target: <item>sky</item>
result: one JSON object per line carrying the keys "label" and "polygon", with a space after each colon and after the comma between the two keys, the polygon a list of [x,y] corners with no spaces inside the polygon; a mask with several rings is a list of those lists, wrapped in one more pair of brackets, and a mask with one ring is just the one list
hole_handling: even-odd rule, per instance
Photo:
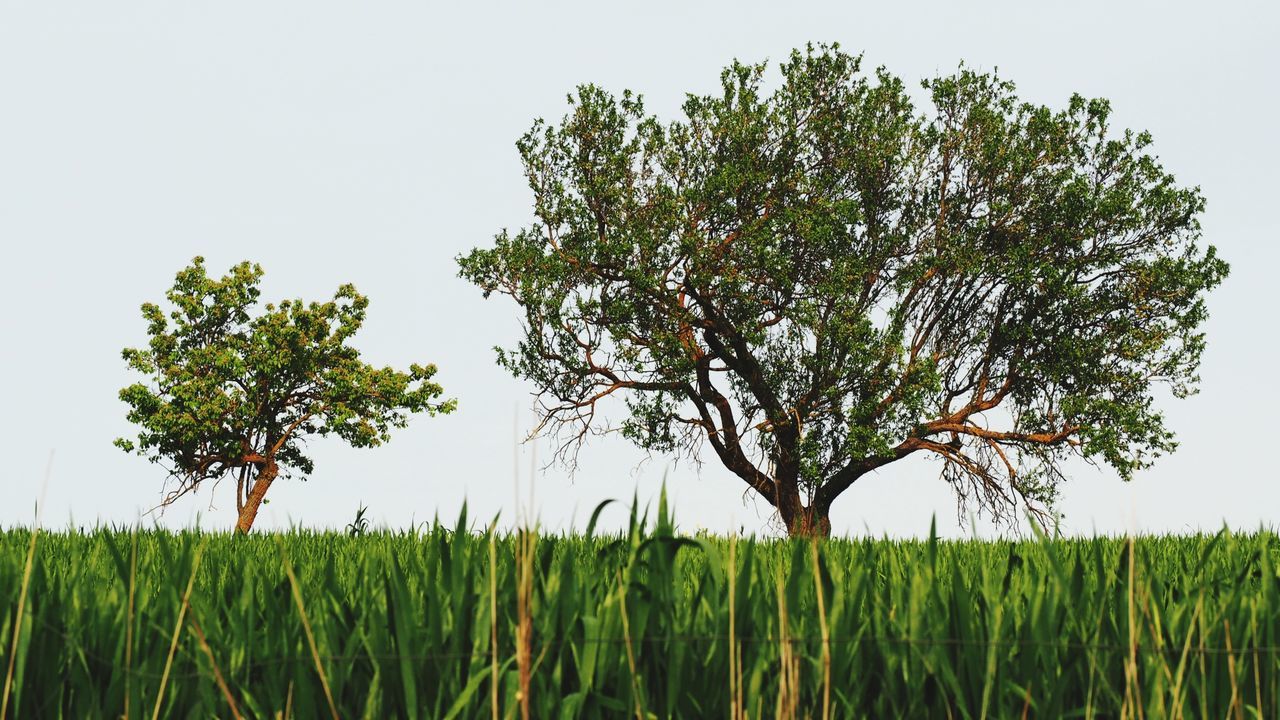
{"label": "sky", "polygon": [[[650,111],[672,120],[685,93],[711,93],[729,61],[778,60],[806,42],[835,42],[912,83],[966,65],[1001,72],[1026,100],[1061,108],[1073,92],[1111,99],[1114,126],[1150,130],[1164,167],[1208,197],[1203,236],[1233,265],[1230,278],[1212,294],[1200,394],[1187,400],[1159,399],[1182,446],[1127,484],[1110,471],[1074,462],[1060,503],[1066,533],[1189,532],[1280,524],[1280,480],[1267,439],[1280,398],[1273,366],[1280,344],[1272,308],[1278,260],[1275,167],[1280,167],[1278,5],[1270,2],[688,3],[175,2],[0,0],[0,458],[0,526],[30,524],[39,501],[45,526],[134,523],[229,528],[235,520],[232,488],[206,489],[157,514],[165,471],[111,445],[131,431],[117,391],[134,380],[119,355],[146,342],[139,304],[161,300],[176,271],[200,254],[217,275],[245,258],[264,266],[263,299],[323,299],[350,281],[372,301],[356,346],[374,364],[436,363],[439,381],[460,406],[453,415],[415,419],[382,448],[353,450],[334,439],[314,443],[315,474],[274,485],[257,527],[341,527],[363,503],[374,522],[401,529],[437,517],[452,523],[465,501],[477,524],[535,518],[548,530],[580,529],[599,501],[616,498],[600,525],[619,527],[632,497],[653,505],[664,481],[682,529],[777,534],[766,503],[744,496],[742,483],[707,456],[702,466],[642,453],[619,438],[596,438],[582,453],[576,474],[551,465],[546,441],[518,442],[533,424],[530,388],[495,365],[493,348],[518,338],[518,309],[508,297],[489,299],[456,275],[455,257],[529,221],[531,200],[513,143],[537,117],[560,118],[566,94],[581,82],[641,92]],[[948,538],[1002,532],[958,512],[935,463],[910,459],[860,479],[832,508],[836,534],[906,537],[927,534],[932,517]]]}

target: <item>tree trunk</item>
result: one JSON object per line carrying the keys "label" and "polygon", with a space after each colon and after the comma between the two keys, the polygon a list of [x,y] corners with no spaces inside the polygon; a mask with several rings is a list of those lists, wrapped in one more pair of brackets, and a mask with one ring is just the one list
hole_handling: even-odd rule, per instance
{"label": "tree trunk", "polygon": [[780,501],[777,506],[779,514],[787,529],[789,537],[828,537],[831,531],[828,505],[812,501],[808,507],[804,505],[798,490],[793,483],[779,488]]}
{"label": "tree trunk", "polygon": [[268,489],[278,473],[278,468],[274,460],[269,460],[260,469],[243,507],[240,512],[236,528],[238,534],[248,534],[256,518],[259,508]]}
{"label": "tree trunk", "polygon": [[796,538],[805,538],[814,537],[825,538],[831,535],[831,527],[829,514],[825,511],[815,507],[803,508],[786,523],[789,537]]}

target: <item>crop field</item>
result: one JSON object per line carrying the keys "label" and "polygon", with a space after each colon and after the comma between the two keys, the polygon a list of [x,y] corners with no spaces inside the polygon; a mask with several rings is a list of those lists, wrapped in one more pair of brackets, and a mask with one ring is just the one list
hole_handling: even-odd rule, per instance
{"label": "crop field", "polygon": [[36,533],[19,528],[0,533],[0,641],[8,718],[331,717],[475,718],[554,717],[1275,718],[1280,711],[1280,541],[1270,532],[1169,537],[1022,541],[756,540],[681,535],[661,509],[655,521],[633,516],[628,532],[608,536],[486,532],[467,523],[356,535],[299,531],[243,537],[215,533],[112,530]]}

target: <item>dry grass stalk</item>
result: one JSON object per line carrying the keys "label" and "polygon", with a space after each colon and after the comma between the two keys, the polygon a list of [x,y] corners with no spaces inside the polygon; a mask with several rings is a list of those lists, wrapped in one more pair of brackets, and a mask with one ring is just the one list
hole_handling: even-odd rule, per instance
{"label": "dry grass stalk", "polygon": [[496,538],[494,527],[489,528],[489,565],[490,599],[491,659],[491,717],[495,720],[500,718],[499,699],[498,629],[497,608],[497,561]]}
{"label": "dry grass stalk", "polygon": [[795,656],[790,630],[784,582],[780,573],[777,579],[777,592],[779,616],[779,656],[780,660],[779,681],[779,689],[776,714],[779,720],[794,720],[798,717],[799,685],[799,663]]}
{"label": "dry grass stalk", "polygon": [[0,720],[7,718],[8,707],[13,686],[13,679],[15,664],[23,622],[27,593],[29,589],[37,538],[39,530],[38,525],[33,527],[24,569],[23,578],[16,612],[14,618],[14,627],[8,666],[5,681],[3,699],[0,703]]}
{"label": "dry grass stalk", "polygon": [[158,720],[160,713],[173,660],[189,604],[190,598],[205,545],[203,541],[196,549],[192,565],[192,570],[183,596],[160,683],[153,712],[152,720]]}
{"label": "dry grass stalk", "polygon": [[829,628],[827,621],[826,601],[822,585],[820,566],[818,555],[818,541],[815,537],[811,545],[811,555],[812,561],[821,635],[823,646],[822,656],[823,674],[823,720],[829,720],[831,716],[830,711],[831,677],[831,642]]}
{"label": "dry grass stalk", "polygon": [[313,661],[333,720],[339,720],[339,715],[318,649],[314,634],[305,609],[298,582],[293,568],[284,552],[284,547],[281,543],[281,555],[286,573],[290,582],[293,598],[299,611]]}
{"label": "dry grass stalk", "polygon": [[229,705],[233,717],[237,720],[242,720],[242,716],[239,711],[237,705],[203,632],[194,614],[191,619],[190,627],[196,635],[199,643],[209,660],[217,686]]}
{"label": "dry grass stalk", "polygon": [[532,599],[534,555],[536,548],[536,535],[533,531],[526,529],[519,533],[517,544],[518,555],[517,557],[519,577],[517,598],[518,622],[516,643],[520,690],[519,701],[522,720],[530,720],[530,705],[532,658]]}

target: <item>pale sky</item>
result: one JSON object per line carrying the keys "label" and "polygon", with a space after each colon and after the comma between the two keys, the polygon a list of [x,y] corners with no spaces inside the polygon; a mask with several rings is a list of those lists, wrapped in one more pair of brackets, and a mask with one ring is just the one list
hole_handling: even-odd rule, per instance
{"label": "pale sky", "polygon": [[[504,526],[532,507],[546,528],[579,527],[603,498],[653,500],[664,475],[682,528],[769,532],[767,503],[743,499],[743,484],[708,457],[702,468],[640,453],[619,437],[593,440],[573,478],[558,467],[536,473],[529,503],[533,447],[514,440],[532,425],[529,390],[495,365],[492,347],[516,338],[518,309],[509,298],[482,299],[479,290],[456,277],[455,256],[529,220],[530,200],[513,143],[537,117],[560,118],[566,93],[585,82],[642,92],[650,110],[670,120],[686,92],[712,92],[730,60],[777,60],[808,41],[836,41],[912,84],[965,63],[1012,79],[1024,99],[1061,107],[1073,91],[1112,100],[1115,128],[1148,129],[1165,167],[1206,195],[1205,236],[1233,266],[1230,279],[1211,295],[1201,394],[1187,401],[1161,400],[1182,447],[1127,485],[1110,472],[1073,464],[1061,507],[1070,533],[1173,532],[1280,524],[1280,484],[1268,435],[1280,397],[1275,380],[1277,227],[1275,168],[1280,167],[1278,6],[1272,2],[1132,3],[583,3],[77,2],[0,0],[0,398],[0,526],[30,523],[52,450],[44,524],[131,523],[158,502],[164,471],[110,444],[130,431],[117,391],[134,380],[119,357],[121,348],[146,343],[139,304],[162,299],[177,270],[201,254],[217,274],[244,258],[264,266],[263,299],[328,297],[342,282],[353,282],[371,301],[368,322],[355,343],[374,364],[437,363],[439,380],[461,406],[453,416],[417,419],[383,448],[355,451],[335,440],[313,443],[317,470],[308,482],[278,481],[257,527],[343,525],[363,501],[375,521],[399,528],[437,515],[452,523],[465,498],[480,523],[500,512]],[[934,513],[944,535],[968,536],[935,463],[910,460],[861,479],[832,508],[835,533],[905,536],[924,534]],[[227,485],[186,499],[157,519],[166,526],[232,527],[233,490]],[[603,526],[625,523],[625,509],[607,511]]]}

